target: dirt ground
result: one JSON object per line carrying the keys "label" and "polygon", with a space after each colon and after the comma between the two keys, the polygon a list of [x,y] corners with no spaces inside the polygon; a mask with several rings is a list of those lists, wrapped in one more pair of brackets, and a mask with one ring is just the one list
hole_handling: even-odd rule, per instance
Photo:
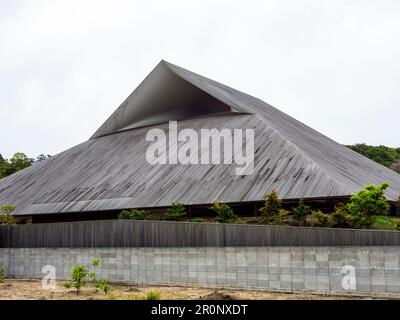
{"label": "dirt ground", "polygon": [[112,289],[107,295],[101,292],[97,292],[93,287],[84,287],[78,296],[74,290],[64,288],[61,282],[57,283],[56,288],[52,289],[43,289],[40,280],[24,280],[6,279],[4,283],[0,283],[0,300],[140,300],[147,299],[148,292],[155,292],[159,294],[160,299],[183,300],[233,300],[240,299],[263,300],[325,300],[330,299],[341,300],[354,298],[343,296],[329,296],[309,294],[276,293],[256,291],[232,290],[204,288],[159,286],[159,287],[125,285],[119,284],[112,284]]}

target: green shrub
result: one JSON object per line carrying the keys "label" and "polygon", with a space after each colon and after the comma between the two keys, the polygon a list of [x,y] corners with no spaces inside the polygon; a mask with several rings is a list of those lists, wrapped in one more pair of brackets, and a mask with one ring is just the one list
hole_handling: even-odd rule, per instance
{"label": "green shrub", "polygon": [[370,227],[374,229],[385,230],[397,230],[397,221],[392,218],[393,217],[388,216],[384,216],[380,215],[381,216],[374,216],[374,224]]}
{"label": "green shrub", "polygon": [[70,288],[74,288],[76,289],[76,293],[79,294],[81,290],[81,288],[85,286],[88,281],[89,272],[87,267],[83,265],[75,265],[72,267],[71,280],[69,281],[65,281],[64,283],[64,287],[69,289]]}
{"label": "green shrub", "polygon": [[384,194],[389,185],[388,183],[384,183],[379,186],[373,185],[369,185],[364,188],[351,197],[347,207],[349,214],[349,221],[351,226],[355,228],[365,228],[369,227],[373,224],[375,220],[375,216],[382,215],[386,215],[390,209],[390,205]]}
{"label": "green shrub", "polygon": [[103,280],[97,280],[96,279],[95,284],[96,289],[100,289],[102,291],[106,294],[111,290],[111,286],[110,285],[107,281]]}
{"label": "green shrub", "polygon": [[216,212],[217,216],[216,216],[215,220],[221,223],[232,223],[236,222],[238,218],[234,213],[232,209],[229,205],[225,203],[221,203],[217,201],[213,203],[212,208],[213,211]]}
{"label": "green shrub", "polygon": [[147,296],[147,300],[160,300],[161,296],[161,294],[159,292],[155,291],[151,291],[149,292],[148,292]]}
{"label": "green shrub", "polygon": [[[102,280],[97,280],[95,272],[89,272],[89,268],[84,265],[74,265],[72,268],[72,272],[70,276],[72,278],[68,281],[64,281],[64,287],[68,289],[73,287],[78,295],[82,289],[87,283],[91,283],[95,286],[96,290],[101,289],[106,294],[110,291],[111,287],[106,281]],[[100,259],[96,258],[92,260],[92,266],[95,267],[99,266],[100,262]]]}
{"label": "green shrub", "polygon": [[192,221],[190,222],[202,223],[206,222],[206,220],[202,218],[194,218],[190,220]]}
{"label": "green shrub", "polygon": [[153,218],[152,214],[149,211],[136,209],[132,209],[130,210],[125,210],[120,213],[118,217],[120,218],[118,219],[122,219],[141,220],[152,220]]}
{"label": "green shrub", "polygon": [[268,224],[275,224],[279,225],[285,223],[285,218],[288,213],[288,211],[282,209],[282,201],[279,197],[275,189],[274,189],[269,193],[265,194],[264,199],[265,199],[265,203],[264,207],[260,208],[262,222]]}
{"label": "green shrub", "polygon": [[327,227],[329,223],[329,215],[327,214],[325,214],[319,210],[316,210],[311,212],[311,225],[315,227]]}
{"label": "green shrub", "polygon": [[178,220],[183,220],[187,215],[185,208],[183,204],[177,202],[173,202],[171,207],[167,209],[166,214],[168,219],[173,220],[180,221]]}
{"label": "green shrub", "polygon": [[5,271],[5,267],[2,265],[0,265],[0,283],[3,283],[6,277]]}
{"label": "green shrub", "polygon": [[352,226],[351,223],[351,218],[348,211],[347,207],[342,203],[335,207],[335,210],[332,216],[333,227],[342,228],[347,228]]}
{"label": "green shrub", "polygon": [[368,216],[379,215],[385,215],[388,213],[390,206],[388,201],[384,195],[385,190],[389,187],[389,183],[384,183],[380,186],[370,185],[366,186],[363,190],[361,190],[351,197],[349,202],[347,206],[351,214],[356,215],[364,215]]}
{"label": "green shrub", "polygon": [[300,199],[299,204],[298,206],[293,208],[293,216],[294,220],[299,224],[297,225],[305,225],[306,221],[308,215],[311,214],[311,207],[304,204],[304,199]]}
{"label": "green shrub", "polygon": [[7,225],[16,224],[15,218],[14,217],[11,213],[16,209],[16,207],[12,205],[1,205],[0,208],[0,224],[5,224]]}

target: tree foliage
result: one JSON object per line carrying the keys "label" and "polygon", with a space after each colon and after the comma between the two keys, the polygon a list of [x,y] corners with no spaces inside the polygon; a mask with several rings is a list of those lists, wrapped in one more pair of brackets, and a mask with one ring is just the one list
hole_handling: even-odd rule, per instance
{"label": "tree foliage", "polygon": [[124,210],[119,214],[118,218],[121,219],[141,220],[152,220],[153,218],[152,213],[146,210],[132,209],[130,210]]}
{"label": "tree foliage", "polygon": [[318,210],[313,210],[311,213],[311,225],[315,227],[327,227],[329,223],[329,216],[328,214],[324,214],[322,211]]}
{"label": "tree foliage", "polygon": [[347,147],[363,155],[368,158],[377,162],[399,173],[400,173],[400,148],[391,148],[383,145],[377,146],[371,146],[364,143],[360,143],[362,144],[347,145]]}
{"label": "tree foliage", "polygon": [[11,205],[0,205],[0,224],[5,224],[9,225],[17,223],[16,222],[14,216],[13,217],[12,213],[16,208],[15,206]]}
{"label": "tree foliage", "polygon": [[[90,283],[94,285],[96,289],[100,289],[106,294],[110,291],[111,287],[106,281],[102,280],[97,280],[95,272],[90,272],[88,266],[84,265],[73,265],[70,277],[72,278],[68,281],[64,281],[64,287],[68,289],[73,287],[78,295],[82,289],[86,284]],[[92,260],[92,266],[95,267],[99,266],[100,262],[100,259],[96,258]]]}
{"label": "tree foliage", "polygon": [[238,218],[234,213],[232,209],[228,204],[215,201],[212,206],[212,210],[217,214],[215,220],[222,223],[232,223],[236,222]]}
{"label": "tree foliage", "polygon": [[307,217],[310,213],[311,215],[311,207],[307,205],[304,204],[304,199],[300,199],[298,206],[293,208],[293,216],[294,220],[299,224],[297,225],[304,225],[306,222]]}
{"label": "tree foliage", "polygon": [[273,189],[272,191],[264,195],[265,203],[264,207],[260,208],[259,210],[261,213],[261,219],[263,223],[269,224],[280,225],[285,224],[285,220],[289,212],[282,208],[282,200],[278,196],[277,190]]}
{"label": "tree foliage", "polygon": [[186,210],[183,204],[182,203],[174,202],[173,202],[171,207],[167,209],[166,213],[168,219],[173,220],[179,221],[184,219],[187,215]]}
{"label": "tree foliage", "polygon": [[389,183],[384,183],[380,186],[372,185],[368,185],[364,188],[351,197],[349,202],[348,207],[350,213],[358,215],[363,214],[372,216],[373,215],[383,215],[387,214],[390,207],[389,203],[384,194],[386,189],[389,187]]}
{"label": "tree foliage", "polygon": [[36,159],[30,158],[24,153],[20,152],[16,152],[10,159],[4,159],[0,153],[0,178],[2,178],[29,167],[34,164],[42,161],[50,157],[50,155],[46,155],[40,154]]}
{"label": "tree foliage", "polygon": [[384,194],[385,191],[389,185],[388,183],[384,183],[379,186],[373,185],[369,185],[364,188],[351,197],[347,205],[342,204],[336,207],[335,211],[332,216],[333,222],[333,226],[341,228],[347,227],[354,228],[368,228],[376,221],[376,216],[385,215],[388,213],[390,207],[389,203]]}

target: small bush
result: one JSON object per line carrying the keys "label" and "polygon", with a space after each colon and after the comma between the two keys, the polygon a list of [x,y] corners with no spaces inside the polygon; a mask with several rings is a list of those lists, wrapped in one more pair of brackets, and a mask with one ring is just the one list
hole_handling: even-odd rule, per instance
{"label": "small bush", "polygon": [[118,217],[120,218],[118,219],[122,219],[141,220],[152,220],[153,218],[152,214],[149,211],[136,209],[132,209],[130,210],[125,210],[120,213]]}
{"label": "small bush", "polygon": [[319,210],[317,210],[311,212],[311,225],[315,227],[327,227],[329,223],[329,215],[325,214]]}
{"label": "small bush", "polygon": [[283,209],[282,208],[282,201],[279,197],[275,189],[268,193],[264,196],[265,202],[264,207],[260,208],[262,222],[268,224],[273,224],[280,225],[285,224],[285,219],[289,212]]}
{"label": "small bush", "polygon": [[161,294],[159,292],[155,291],[151,291],[149,292],[148,292],[147,296],[147,300],[160,300],[161,296]]}
{"label": "small bush", "polygon": [[76,289],[76,293],[79,294],[81,290],[81,288],[85,286],[88,281],[88,278],[89,272],[87,267],[83,265],[76,265],[72,267],[71,280],[69,281],[65,281],[64,283],[64,287],[69,289],[70,288],[74,288]]}
{"label": "small bush", "polygon": [[274,188],[270,193],[266,193],[264,197],[265,201],[265,205],[259,210],[262,214],[262,215],[269,216],[276,214],[277,214],[282,207],[282,201],[278,196],[277,192]]}
{"label": "small bush", "polygon": [[14,217],[11,213],[16,209],[16,207],[12,205],[1,205],[0,208],[0,224],[5,224],[7,225],[16,224],[15,218]]}
{"label": "small bush", "polygon": [[354,228],[367,228],[371,226],[376,220],[375,216],[382,215],[386,215],[390,209],[390,205],[384,194],[385,191],[389,185],[388,183],[384,183],[379,186],[373,185],[369,185],[364,188],[351,197],[349,202],[347,205],[348,216],[347,216],[350,226]]}
{"label": "small bush", "polygon": [[185,208],[183,204],[177,202],[173,202],[171,207],[167,209],[166,214],[168,219],[178,221],[183,220],[186,216],[187,214]]}
{"label": "small bush", "polygon": [[102,291],[106,294],[111,290],[111,286],[110,285],[107,281],[103,280],[97,280],[96,279],[95,284],[96,289],[100,289]]}
{"label": "small bush", "polygon": [[213,211],[216,212],[217,216],[216,216],[215,220],[221,223],[232,223],[236,222],[238,218],[234,213],[232,209],[228,204],[224,203],[220,203],[216,201],[216,202],[213,203],[212,208]]}
{"label": "small bush", "polygon": [[384,183],[379,186],[373,185],[369,185],[364,188],[351,197],[349,202],[347,206],[350,214],[355,215],[362,215],[370,217],[376,215],[385,215],[388,213],[390,206],[388,201],[384,195],[385,190],[389,187],[389,183]]}
{"label": "small bush", "polygon": [[305,225],[306,221],[308,215],[311,214],[311,207],[304,204],[304,199],[300,199],[299,204],[297,207],[293,208],[293,216],[294,220],[299,224],[297,225]]}
{"label": "small bush", "polygon": [[0,283],[3,283],[6,277],[5,271],[5,267],[2,265],[0,265]]}
{"label": "small bush", "polygon": [[380,215],[381,216],[374,216],[374,224],[370,227],[374,229],[385,230],[397,230],[397,221],[392,218],[393,217],[388,216],[384,216]]}
{"label": "small bush", "polygon": [[351,220],[346,206],[342,203],[339,203],[335,208],[335,210],[332,216],[333,227],[340,228],[346,228],[351,227]]}
{"label": "small bush", "polygon": [[[71,280],[64,282],[64,287],[68,289],[71,288],[75,288],[77,294],[79,294],[81,290],[87,283],[91,283],[95,286],[96,290],[101,289],[106,294],[110,291],[111,287],[106,281],[102,280],[97,280],[95,272],[89,272],[89,268],[84,265],[74,265],[72,268],[72,272],[70,276]],[[92,260],[92,266],[95,267],[99,266],[101,260],[96,258]]]}
{"label": "small bush", "polygon": [[206,220],[202,218],[194,218],[190,220],[192,221],[190,222],[202,223],[206,222]]}

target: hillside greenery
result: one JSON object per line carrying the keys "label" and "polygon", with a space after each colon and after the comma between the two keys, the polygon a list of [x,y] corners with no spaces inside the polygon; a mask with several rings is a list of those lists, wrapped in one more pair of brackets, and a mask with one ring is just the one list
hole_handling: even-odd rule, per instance
{"label": "hillside greenery", "polygon": [[364,143],[360,143],[362,144],[347,145],[347,147],[358,153],[363,155],[368,158],[377,162],[399,173],[400,173],[400,148],[393,148],[381,145],[379,146],[374,146],[368,145]]}
{"label": "hillside greenery", "polygon": [[2,178],[12,174],[28,167],[34,164],[44,160],[50,157],[50,155],[44,155],[42,154],[35,158],[29,158],[26,154],[21,152],[17,152],[9,159],[5,159],[0,153],[0,178]]}

